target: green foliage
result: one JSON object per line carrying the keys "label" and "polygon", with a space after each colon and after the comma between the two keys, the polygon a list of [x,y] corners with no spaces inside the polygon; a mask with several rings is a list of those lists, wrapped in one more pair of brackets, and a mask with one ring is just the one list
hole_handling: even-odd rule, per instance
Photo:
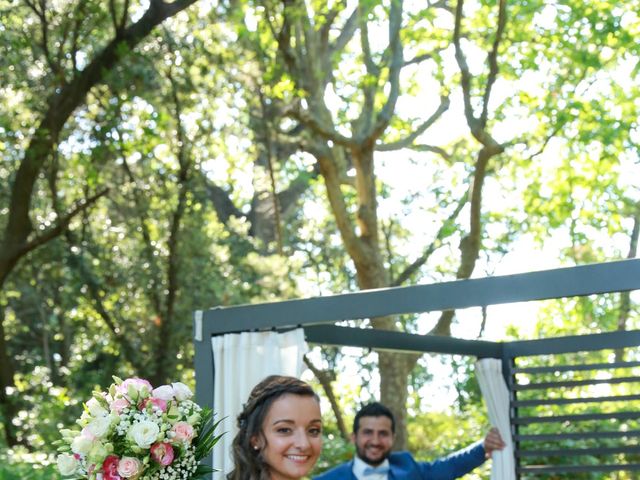
{"label": "green foliage", "polygon": [[313,471],[311,476],[315,476],[340,464],[352,460],[354,453],[354,448],[351,442],[342,438],[337,431],[330,428],[323,428],[324,432],[323,442],[321,455]]}
{"label": "green foliage", "polygon": [[59,474],[55,465],[55,459],[52,455],[48,455],[43,453],[30,454],[23,447],[9,450],[5,449],[0,449],[0,480],[61,480],[62,478]]}
{"label": "green foliage", "polygon": [[[341,190],[348,214],[357,219],[359,209],[352,154],[298,119],[299,106],[308,105],[315,121],[347,136],[378,117],[358,118],[369,103],[376,113],[389,97],[388,2],[361,1],[361,21],[367,24],[371,64],[366,66],[361,33],[325,52],[314,41],[334,17],[326,38],[336,43],[351,14],[349,2],[315,2],[241,1],[226,13],[223,6],[198,5],[159,28],[108,75],[106,84],[92,91],[64,127],[55,151],[46,162],[31,199],[30,218],[39,233],[81,200],[103,187],[111,189],[92,209],[73,219],[68,232],[28,254],[17,266],[0,294],[9,355],[16,369],[15,388],[8,393],[17,406],[18,438],[40,452],[50,452],[59,428],[79,414],[79,400],[115,375],[159,375],[193,384],[191,312],[219,305],[231,305],[358,290],[355,265],[345,248],[316,162],[319,155],[341,156]],[[508,24],[497,57],[499,69],[487,123],[507,150],[489,163],[482,208],[482,266],[490,273],[523,237],[541,250],[555,248],[559,264],[576,264],[622,258],[628,254],[633,221],[638,215],[638,153],[638,1],[508,1]],[[452,56],[453,15],[444,2],[406,3],[400,35],[404,61],[424,60],[405,66],[388,128],[376,140],[378,147],[408,138],[433,113],[443,95],[450,95],[451,109],[407,149],[374,154],[382,259],[391,282],[396,280],[433,245],[427,259],[404,280],[405,284],[453,279],[459,263],[459,243],[468,230],[468,209],[450,218],[470,186],[479,141],[468,133],[460,102],[460,73]],[[0,228],[6,228],[11,185],[33,132],[54,90],[77,75],[114,34],[107,2],[47,2],[47,30],[26,2],[0,1]],[[451,411],[432,413],[420,389],[437,379],[426,363],[419,363],[410,376],[410,404],[416,416],[410,423],[409,444],[423,458],[433,458],[479,438],[486,426],[470,360],[454,358],[448,365],[457,398]],[[620,311],[619,295],[544,303],[535,326],[513,325],[507,332],[513,339],[616,330]],[[496,37],[496,0],[466,2],[462,47],[471,62],[471,103],[476,115],[490,74],[485,61]],[[374,354],[351,355],[329,347],[320,356],[324,367],[335,372],[351,361],[363,381],[341,386],[339,402],[348,415],[355,402],[375,396],[377,380]],[[50,466],[39,460],[13,460],[2,452],[0,478],[55,478]],[[289,47],[303,46],[309,69],[293,71],[277,39],[287,9],[291,10]],[[350,456],[352,449],[330,424],[318,472]],[[411,315],[396,318],[399,329],[424,332],[424,319]],[[280,225],[275,225],[273,187],[280,203]],[[640,327],[637,310],[632,308],[626,326]],[[274,232],[280,227],[282,252],[277,252]],[[525,268],[538,269],[535,254]]]}

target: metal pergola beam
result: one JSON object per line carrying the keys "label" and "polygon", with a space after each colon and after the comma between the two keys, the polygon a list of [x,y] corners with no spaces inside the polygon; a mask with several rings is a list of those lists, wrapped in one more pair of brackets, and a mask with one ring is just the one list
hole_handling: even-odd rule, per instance
{"label": "metal pergola beam", "polygon": [[476,340],[468,340],[443,336],[415,334],[366,328],[356,328],[326,325],[304,327],[306,342],[325,345],[346,346],[417,353],[429,353],[452,354],[475,356],[481,358],[502,358],[502,343]]}
{"label": "metal pergola beam", "polygon": [[[210,341],[212,336],[229,333],[306,326],[308,341],[320,342],[321,333],[329,341],[329,330],[309,330],[310,326],[352,319],[361,319],[394,314],[406,314],[578,296],[635,290],[640,288],[640,258],[612,262],[469,280],[462,280],[433,284],[372,290],[324,297],[241,306],[219,307],[194,313],[194,358],[196,378],[196,398],[203,405],[211,405],[212,401],[206,392],[213,392],[213,360]],[[477,355],[476,348],[480,351],[479,356],[498,347],[487,345],[475,344],[471,341],[451,338],[441,340],[407,334],[394,335],[382,338],[390,332],[379,334],[359,331],[350,336],[352,344],[360,341],[353,337],[367,334],[372,343],[369,347],[411,351],[421,347],[423,352]],[[331,343],[345,345],[332,336]],[[566,341],[563,348],[568,348]]]}
{"label": "metal pergola beam", "polygon": [[640,288],[640,258],[613,262],[572,267],[518,274],[404,287],[387,288],[323,297],[230,307],[220,307],[196,313],[196,338],[226,333],[310,325],[344,320],[369,318],[379,316],[459,309],[473,307],[597,294],[628,291]]}

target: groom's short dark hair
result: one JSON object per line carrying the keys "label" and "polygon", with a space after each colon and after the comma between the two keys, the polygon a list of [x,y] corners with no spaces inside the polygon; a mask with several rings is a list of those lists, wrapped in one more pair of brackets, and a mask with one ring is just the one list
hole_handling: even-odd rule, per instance
{"label": "groom's short dark hair", "polygon": [[357,433],[360,425],[360,419],[363,417],[377,417],[384,416],[389,418],[391,422],[392,433],[395,433],[395,420],[393,415],[390,409],[384,405],[378,402],[373,402],[363,406],[356,414],[353,424],[353,434]]}

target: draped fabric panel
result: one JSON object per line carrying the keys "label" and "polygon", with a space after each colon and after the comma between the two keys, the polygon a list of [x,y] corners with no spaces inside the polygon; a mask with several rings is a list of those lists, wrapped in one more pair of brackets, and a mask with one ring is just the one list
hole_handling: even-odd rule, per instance
{"label": "draped fabric panel", "polygon": [[502,361],[493,357],[476,361],[476,374],[485,402],[489,418],[493,426],[497,427],[507,446],[501,451],[493,451],[492,456],[492,467],[491,480],[516,480],[513,443],[511,435],[509,401],[509,393],[502,372]]}
{"label": "draped fabric panel", "polygon": [[222,480],[233,468],[231,453],[231,445],[237,431],[236,419],[248,397],[251,390],[256,384],[268,375],[277,374],[299,377],[304,369],[303,356],[308,350],[304,337],[304,329],[297,329],[285,333],[267,332],[248,332],[212,337],[212,343],[214,366],[214,389],[213,408],[217,418],[225,418],[216,431],[226,432],[214,448],[213,457],[213,465],[218,471],[213,474],[214,480]]}

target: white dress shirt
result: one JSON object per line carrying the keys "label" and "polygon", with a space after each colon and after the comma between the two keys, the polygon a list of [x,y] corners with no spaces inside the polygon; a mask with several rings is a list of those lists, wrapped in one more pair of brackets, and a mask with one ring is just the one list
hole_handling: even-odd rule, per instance
{"label": "white dress shirt", "polygon": [[366,472],[367,469],[371,469],[372,467],[358,457],[356,456],[354,459],[353,468],[353,472],[355,477],[359,480],[388,480],[388,476],[389,462],[387,458],[379,465],[374,468],[378,469],[379,468],[385,470],[382,474],[377,472],[373,473]]}

